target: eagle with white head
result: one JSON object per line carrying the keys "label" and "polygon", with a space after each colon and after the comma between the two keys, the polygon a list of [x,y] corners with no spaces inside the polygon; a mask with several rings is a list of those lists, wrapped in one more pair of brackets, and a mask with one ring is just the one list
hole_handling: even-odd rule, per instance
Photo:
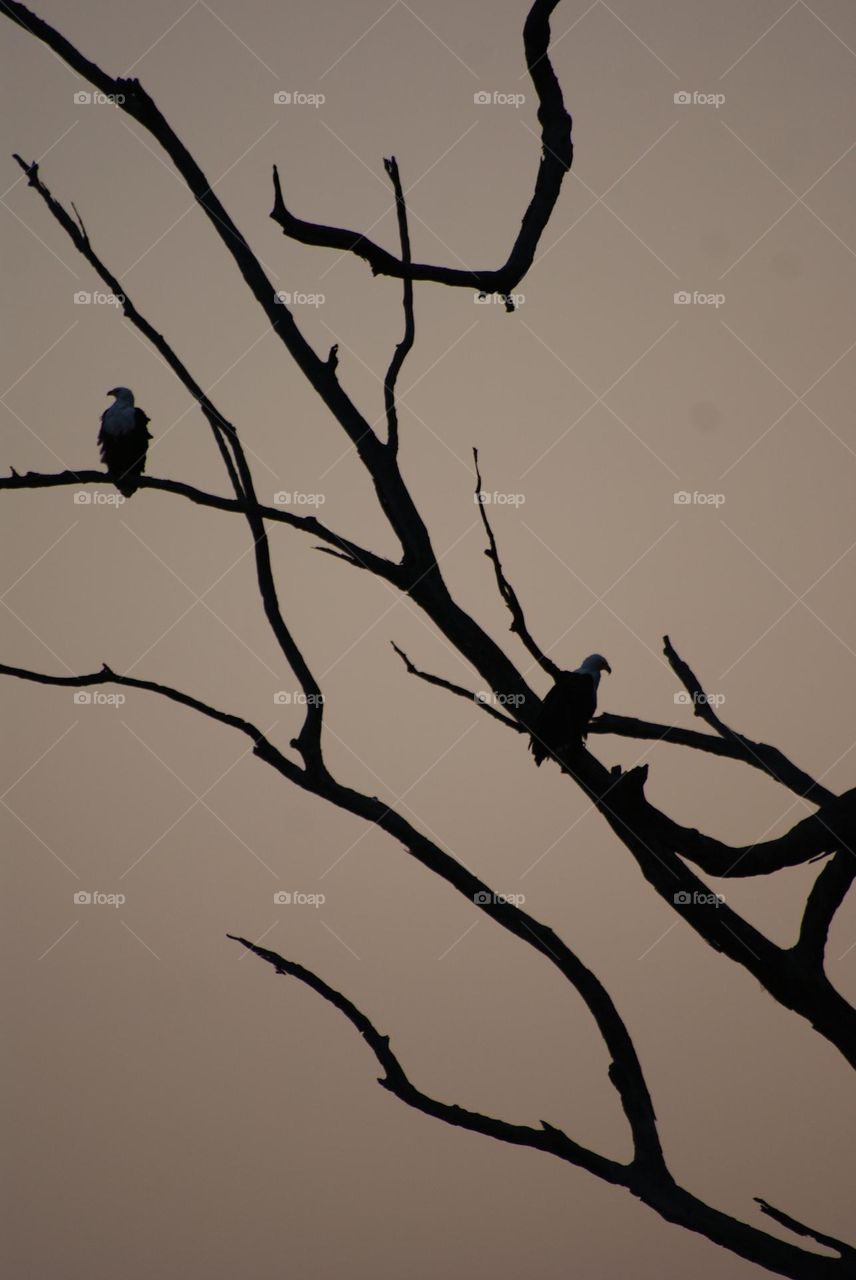
{"label": "eagle with white head", "polygon": [[136,491],[145,467],[148,442],[152,437],[146,428],[150,420],[143,410],[135,406],[133,391],[126,387],[116,387],[106,394],[115,397],[114,403],[101,415],[101,425],[98,437],[101,458],[111,480],[127,499]]}
{"label": "eagle with white head", "polygon": [[531,729],[530,748],[538,767],[545,758],[580,747],[597,706],[597,691],[602,670],[611,673],[610,665],[602,655],[594,654],[586,658],[576,670],[560,672],[551,690],[546,694]]}

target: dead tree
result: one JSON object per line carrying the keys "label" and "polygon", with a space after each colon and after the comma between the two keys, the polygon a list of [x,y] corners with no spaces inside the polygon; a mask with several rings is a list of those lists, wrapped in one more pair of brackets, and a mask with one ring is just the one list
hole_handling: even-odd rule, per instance
{"label": "dead tree", "polygon": [[[282,523],[311,536],[325,552],[407,594],[479,676],[505,710],[478,703],[472,691],[419,668],[399,649],[408,672],[472,703],[513,732],[527,734],[540,704],[515,663],[451,593],[434,553],[431,537],[399,466],[396,382],[414,341],[414,281],[500,294],[513,311],[512,291],[528,270],[572,162],[571,121],[549,56],[550,19],[560,0],[534,0],[522,33],[526,64],[537,96],[542,150],[532,195],[505,265],[472,271],[412,261],[405,198],[395,159],[384,161],[397,205],[400,247],[394,254],[354,230],[305,222],[287,208],[276,168],[272,217],[290,239],[356,254],[377,273],[401,279],[404,331],[384,377],[385,433],[379,433],[361,414],[338,377],[336,347],[324,358],[313,350],[193,157],[137,79],[115,78],[90,61],[69,40],[16,0],[0,0],[4,14],[47,47],[148,131],[183,179],[283,346],[344,432],[373,482],[378,501],[401,550],[397,560],[381,556],[314,517],[261,505],[239,433],[208,397],[172,345],[135,306],[123,283],[99,256],[76,209],[73,216],[45,185],[37,165],[16,157],[30,185],[97,277],[122,301],[123,314],[166,362],[208,422],[233,492],[227,498],[164,478],[144,477],[140,484],[243,517],[249,528],[261,601],[272,632],[306,698],[302,728],[284,752],[243,716],[206,703],[185,691],[109,669],[65,677],[0,664],[0,673],[47,685],[83,687],[109,683],[149,691],[246,735],[256,756],[289,783],[382,829],[429,872],[554,967],[582,997],[608,1050],[609,1074],[632,1135],[633,1157],[625,1163],[604,1156],[545,1121],[533,1129],[432,1098],[418,1088],[372,1020],[308,968],[242,938],[234,939],[282,974],[297,978],[339,1010],[360,1032],[381,1068],[380,1084],[411,1107],[453,1125],[512,1144],[534,1148],[626,1189],[662,1216],[775,1273],[802,1280],[856,1277],[856,1248],[807,1226],[758,1197],[760,1210],[791,1233],[824,1246],[834,1257],[783,1239],[720,1211],[675,1182],[661,1144],[654,1104],[631,1037],[608,991],[562,937],[487,885],[395,809],[333,775],[324,757],[324,692],[279,601],[268,541]],[[777,1002],[804,1018],[856,1067],[856,1012],[827,979],[824,962],[828,930],[855,876],[856,789],[837,797],[772,746],[755,741],[722,722],[705,695],[701,682],[665,637],[665,654],[709,731],[689,730],[616,715],[601,715],[591,732],[660,741],[723,756],[759,770],[813,805],[816,811],[777,839],[733,847],[708,834],[681,826],[645,797],[646,768],[608,770],[586,749],[560,760],[569,784],[581,788],[656,892],[707,944],[749,972]],[[797,940],[789,947],[778,946],[726,904],[708,911],[703,874],[731,877],[766,875],[823,857],[824,861],[806,901]],[[488,556],[515,635],[542,670],[554,677],[558,669],[534,638],[518,595],[506,576],[485,506],[480,506]],[[93,470],[19,474],[13,470],[0,484],[5,489],[107,484],[106,474]],[[483,484],[475,456],[475,492]]]}

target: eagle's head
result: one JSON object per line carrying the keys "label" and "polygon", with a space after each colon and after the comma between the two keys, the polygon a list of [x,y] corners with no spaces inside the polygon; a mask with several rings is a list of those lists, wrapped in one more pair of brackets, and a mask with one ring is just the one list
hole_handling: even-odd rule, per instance
{"label": "eagle's head", "polygon": [[132,406],[134,402],[134,394],[128,387],[116,387],[105,393],[109,396],[115,397],[119,401]]}
{"label": "eagle's head", "polygon": [[593,675],[598,674],[602,671],[612,674],[611,668],[607,660],[602,655],[594,654],[586,658],[579,669]]}

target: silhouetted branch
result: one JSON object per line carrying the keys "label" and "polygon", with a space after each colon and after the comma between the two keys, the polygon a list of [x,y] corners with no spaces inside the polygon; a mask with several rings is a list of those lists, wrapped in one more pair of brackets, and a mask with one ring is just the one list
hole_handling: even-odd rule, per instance
{"label": "silhouetted branch", "polygon": [[198,403],[211,428],[225,464],[237,499],[241,505],[252,536],[258,586],[265,614],[277,643],[306,695],[304,720],[296,743],[308,766],[322,768],[320,745],[324,702],[320,687],[282,614],[272,567],[265,521],[260,512],[252,475],[236,429],[215,406],[163,336],[157,332],[133,304],[119,279],[109,270],[94,251],[91,242],[39,178],[37,165],[26,163],[17,156],[17,161],[53,216],[69,236],[76,247],[114,294],[121,299],[124,314],[153,346],[189,393]]}
{"label": "silhouetted branch", "polygon": [[253,741],[253,753],[278,769],[283,775],[299,784],[304,772],[274,747],[260,729],[242,717],[221,711],[200,699],[164,684],[114,672],[106,663],[99,671],[87,674],[60,676],[47,674],[0,663],[0,675],[7,675],[29,682],[60,687],[83,688],[105,684],[114,684],[155,693],[229,727],[237,729]]}
{"label": "silhouetted branch", "polygon": [[515,1145],[529,1147],[553,1155],[610,1183],[627,1189],[668,1220],[684,1226],[762,1266],[797,1280],[844,1280],[853,1273],[846,1264],[854,1252],[848,1246],[805,1227],[758,1200],[764,1210],[787,1227],[839,1251],[840,1259],[830,1259],[791,1245],[710,1207],[675,1183],[663,1164],[650,1165],[637,1160],[625,1165],[597,1154],[568,1137],[563,1131],[542,1120],[539,1129],[511,1123],[432,1098],[414,1086],[390,1046],[389,1037],[380,1033],[367,1015],[350,1000],[310,970],[238,935],[226,935],[272,966],[277,974],[296,978],[337,1009],[362,1036],[384,1073],[377,1082],[407,1105],[445,1123]]}
{"label": "silhouetted branch", "polygon": [[500,269],[472,270],[412,262],[389,253],[364,235],[347,229],[305,221],[295,216],[286,206],[277,167],[273,169],[274,207],[270,215],[282,228],[285,235],[302,243],[350,252],[367,261],[374,274],[469,288],[483,294],[496,293],[506,298],[507,310],[514,309],[508,297],[531,267],[540,238],[555,208],[564,178],[573,161],[572,120],[565,107],[562,92],[549,57],[550,19],[560,0],[535,0],[526,19],[523,35],[526,64],[539,101],[538,119],[541,126],[542,153],[533,193],[507,261]]}
{"label": "silhouetted branch", "polygon": [[[395,393],[398,376],[406,358],[413,346],[415,335],[413,288],[412,278],[405,276],[403,284],[403,298],[402,302],[405,322],[404,336],[395,349],[384,383],[384,391],[388,430],[387,445],[394,456],[397,452],[399,440],[398,433],[398,418]],[[405,197],[402,189],[397,160],[393,157],[384,161],[385,169],[392,182],[396,203],[402,261],[408,267],[411,261],[411,251]]]}
{"label": "silhouetted branch", "polygon": [[581,996],[596,1024],[611,1058],[608,1076],[619,1097],[633,1136],[634,1164],[650,1169],[663,1168],[663,1158],[652,1100],[630,1035],[605,987],[558,935],[480,879],[381,800],[340,784],[327,770],[304,757],[305,769],[300,769],[280,754],[250,723],[219,712],[199,700],[162,685],[117,675],[105,666],[101,671],[90,675],[56,677],[0,664],[0,673],[39,683],[74,687],[111,681],[157,692],[226,724],[233,724],[254,739],[254,753],[299,787],[379,827],[398,841],[413,858],[442,879],[479,910],[549,960]]}
{"label": "silhouetted branch", "polygon": [[694,829],[683,827],[662,815],[658,815],[659,829],[682,855],[689,858],[707,874],[721,877],[736,878],[770,874],[784,868],[803,864],[842,848],[844,844],[843,832],[856,815],[856,790],[851,790],[813,814],[801,820],[785,834],[767,841],[758,841],[746,846],[733,846],[705,835]]}
{"label": "silhouetted branch", "polygon": [[[796,1234],[813,1239],[817,1242],[838,1252],[843,1259],[856,1263],[856,1251],[852,1246],[833,1237],[819,1232],[807,1226],[796,1219],[771,1205],[762,1198],[754,1197],[762,1212]],[[844,1274],[856,1274],[855,1270]]]}
{"label": "silhouetted branch", "polygon": [[738,757],[765,772],[782,784],[808,800],[818,804],[828,803],[835,799],[834,794],[793,763],[778,749],[766,744],[755,742],[730,728],[721,720],[695,674],[675,651],[668,636],[664,636],[664,652],[672,668],[685,688],[692,702],[694,715],[706,721],[719,734],[736,745],[742,754]]}
{"label": "silhouetted branch", "polygon": [[502,723],[520,733],[526,733],[524,727],[492,706],[489,702],[478,697],[477,692],[470,690],[439,677],[419,670],[412,662],[406,653],[393,642],[390,642],[394,650],[402,660],[408,673],[413,675],[429,684],[443,689],[461,697],[480,708]]}
{"label": "silhouetted branch", "polygon": [[512,617],[510,631],[519,636],[526,649],[539,665],[545,671],[555,680],[560,673],[560,669],[540,648],[528,629],[522,607],[514,589],[504,574],[495,537],[487,514],[482,492],[482,479],[479,468],[477,448],[473,448],[473,452],[476,480],[475,497],[488,541],[485,553],[493,564],[497,584],[500,594]]}
{"label": "silhouetted branch", "polygon": [[[343,553],[341,558],[393,583],[399,582],[401,576],[399,566],[332,531],[314,516],[299,516],[280,507],[257,505],[257,510],[265,520],[282,523],[325,541]],[[96,485],[113,488],[113,483],[105,472],[86,469],[49,474],[32,472],[19,474],[12,467],[10,477],[0,477],[0,490],[12,490],[84,485]],[[246,502],[210,493],[180,481],[144,475],[140,478],[139,489],[149,488],[182,496],[201,506],[246,515],[249,506]]]}
{"label": "silhouetted branch", "polygon": [[819,966],[823,964],[830,926],[835,915],[845,898],[856,877],[856,859],[852,845],[842,845],[836,854],[819,873],[807,900],[802,919],[799,938],[794,950],[808,962]]}
{"label": "silhouetted branch", "polygon": [[[336,359],[322,360],[308,345],[288,307],[283,305],[262,267],[213,190],[198,165],[137,79],[112,78],[81,54],[51,26],[16,0],[2,0],[2,12],[57,53],[65,62],[102,92],[115,96],[118,108],[139,122],[164,149],[208,219],[276,333],[300,369],[349,438],[372,479],[382,509],[403,549],[401,586],[454,646],[466,657],[495,693],[516,698],[521,706],[534,697],[524,678],[490,636],[453,600],[442,577],[427,528],[400,473],[396,459],[344,391],[336,376]],[[266,611],[275,620],[273,584],[263,563],[268,557],[263,519],[259,516],[255,530],[257,569],[267,579],[263,597]],[[307,698],[307,716],[301,736],[302,745],[317,754],[323,704],[318,698]],[[306,693],[312,692],[314,681],[294,645],[292,666]],[[537,72],[549,97],[554,76],[547,59]],[[542,0],[537,0],[530,20],[546,22]],[[251,484],[253,478],[241,470],[241,479]]]}
{"label": "silhouetted branch", "polygon": [[627,1176],[627,1166],[606,1158],[575,1142],[557,1128],[544,1122],[540,1129],[514,1124],[436,1100],[413,1085],[390,1046],[389,1037],[380,1033],[366,1015],[349,999],[307,968],[239,936],[227,934],[230,939],[239,942],[248,950],[274,967],[278,974],[296,978],[322,997],[346,1017],[360,1033],[385,1073],[377,1082],[409,1106],[446,1123],[517,1145],[527,1146],[559,1157],[613,1184],[624,1184]]}

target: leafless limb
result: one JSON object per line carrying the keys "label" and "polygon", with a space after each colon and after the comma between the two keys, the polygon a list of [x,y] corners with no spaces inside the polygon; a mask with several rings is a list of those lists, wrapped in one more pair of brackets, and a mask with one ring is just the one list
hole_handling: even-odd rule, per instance
{"label": "leafless limb", "polygon": [[511,1123],[432,1098],[414,1085],[391,1048],[389,1037],[379,1032],[372,1021],[349,999],[310,970],[238,935],[226,935],[272,966],[277,974],[296,978],[333,1006],[359,1031],[384,1072],[377,1083],[409,1106],[443,1122],[510,1144],[527,1147],[551,1154],[612,1184],[626,1188],[668,1220],[690,1227],[719,1244],[726,1243],[735,1253],[797,1280],[822,1280],[852,1276],[851,1261],[856,1255],[850,1246],[807,1227],[756,1198],[763,1212],[794,1232],[836,1250],[840,1257],[831,1258],[801,1249],[717,1211],[679,1187],[664,1167],[643,1168],[636,1159],[627,1165],[604,1157],[569,1138],[563,1131],[542,1120],[539,1128]]}
{"label": "leafless limb", "polygon": [[538,117],[541,128],[542,153],[533,193],[506,264],[495,270],[471,270],[412,262],[408,255],[397,258],[362,234],[342,228],[314,223],[297,218],[286,206],[276,165],[273,174],[275,202],[271,216],[282,228],[285,235],[304,244],[327,247],[354,254],[368,262],[374,275],[384,275],[416,281],[428,281],[475,290],[482,294],[495,293],[505,298],[507,310],[514,310],[509,296],[531,267],[540,238],[549,221],[573,159],[572,120],[565,107],[561,88],[549,57],[550,19],[560,0],[535,0],[526,19],[523,36],[526,64],[539,102]]}
{"label": "leafless limb", "polygon": [[[414,343],[415,331],[413,288],[413,279],[405,275],[403,282],[403,295],[402,302],[405,324],[403,340],[397,345],[384,381],[384,392],[388,431],[387,445],[393,456],[397,453],[399,440],[396,398],[396,383],[402,367]],[[406,267],[412,262],[406,204],[396,159],[393,157],[384,161],[386,171],[392,183],[395,196],[402,258],[402,262]]]}
{"label": "leafless limb", "polygon": [[523,726],[491,705],[490,701],[478,696],[478,692],[470,690],[440,677],[419,670],[412,662],[406,653],[392,641],[391,646],[402,660],[408,673],[414,675],[429,684],[443,689],[467,700],[507,726],[520,733],[526,732]]}
{"label": "leafless limb", "polygon": [[818,804],[829,803],[835,796],[784,756],[779,750],[766,744],[755,742],[725,725],[714,709],[712,701],[691,669],[674,650],[668,636],[663,636],[664,652],[672,668],[685,688],[692,703],[694,714],[705,721],[725,740],[734,744],[740,754],[735,757],[767,773],[776,780],[806,799]]}
{"label": "leafless limb", "polygon": [[473,447],[473,454],[476,477],[475,497],[479,510],[483,526],[488,539],[488,546],[485,553],[493,564],[498,590],[512,617],[510,631],[518,636],[527,650],[541,668],[555,680],[560,672],[560,668],[544,653],[531,634],[526,623],[525,616],[517,594],[503,571],[496,540],[486,510],[478,459],[478,450]]}
{"label": "leafless limb", "polygon": [[[250,723],[167,686],[116,674],[108,666],[88,675],[59,677],[0,664],[0,674],[44,684],[80,687],[112,681],[158,694],[250,736],[254,752],[290,782],[383,830],[419,863],[557,968],[584,1000],[611,1055],[609,1074],[629,1123],[635,1155],[624,1167],[588,1151],[548,1124],[534,1131],[500,1121],[437,1102],[415,1089],[380,1034],[356,1006],[309,971],[242,939],[242,943],[281,972],[297,977],[337,1007],[365,1037],[385,1071],[384,1085],[412,1104],[452,1123],[551,1152],[631,1191],[667,1219],[690,1228],[743,1256],[798,1280],[853,1275],[851,1249],[834,1242],[840,1258],[822,1258],[719,1213],[676,1185],[666,1167],[651,1096],[628,1031],[604,986],[556,933],[502,897],[383,801],[350,788],[332,776],[323,758],[321,689],[280,610],[270,559],[267,522],[277,520],[318,536],[325,552],[374,572],[408,595],[480,675],[509,714],[489,713],[523,733],[539,702],[515,664],[452,596],[440,571],[428,530],[399,469],[395,382],[414,339],[412,282],[418,278],[508,295],[527,270],[571,162],[570,122],[548,54],[551,16],[559,0],[535,0],[523,31],[527,64],[539,97],[543,153],[534,193],[507,263],[496,272],[464,272],[412,263],[405,200],[395,160],[386,162],[397,202],[401,259],[348,232],[301,222],[286,211],[276,170],[277,219],[294,239],[346,249],[366,258],[375,272],[403,279],[404,337],[396,348],[384,382],[387,439],[378,437],[338,381],[336,346],[324,360],[313,351],[203,173],[138,80],[110,77],[17,0],[0,0],[0,11],[41,41],[148,131],[169,155],[278,337],[350,441],[374,484],[378,501],[402,549],[398,564],[374,555],[313,520],[260,505],[238,432],[218,411],[167,342],[130,302],[120,282],[98,257],[77,209],[73,219],[42,183],[37,166],[18,159],[30,182],[74,245],[113,292],[123,297],[123,312],[156,349],[200,407],[213,432],[235,495],[231,500],[149,476],[142,485],[245,516],[252,536],[259,592],[270,627],[307,697],[307,716],[293,745],[303,763],[290,760]],[[662,739],[751,763],[819,808],[779,839],[737,849],[674,822],[646,798],[647,768],[607,768],[586,749],[559,761],[623,843],[654,890],[711,946],[747,969],[777,1001],[806,1019],[856,1067],[856,1015],[823,972],[824,946],[831,922],[852,881],[854,791],[838,798],[777,751],[730,730],[714,712],[697,679],[665,638],[666,656],[716,737],[622,717],[599,717],[592,732]],[[799,939],[792,948],[778,947],[724,902],[714,909],[709,888],[686,863],[720,876],[764,874],[834,851],[835,857],[819,874],[807,902]],[[490,523],[480,503],[497,585],[512,616],[512,629],[546,673],[559,672],[529,633],[519,599],[505,576]],[[102,472],[17,475],[13,472],[0,489],[106,482]],[[472,696],[466,689],[420,671],[397,649],[411,673],[458,696]],[[777,1222],[825,1244],[830,1241],[759,1201]],[[477,498],[482,488],[476,455]]]}

